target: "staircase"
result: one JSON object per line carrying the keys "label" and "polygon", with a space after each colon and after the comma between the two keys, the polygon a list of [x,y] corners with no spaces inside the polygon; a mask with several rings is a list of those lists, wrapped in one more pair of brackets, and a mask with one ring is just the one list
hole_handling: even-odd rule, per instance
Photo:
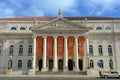
{"label": "staircase", "polygon": [[52,72],[53,71],[42,72],[38,71],[37,73],[36,71],[36,75],[43,75],[41,74],[46,75],[87,75],[87,71],[81,71],[77,72],[73,71],[63,72],[64,71]]}

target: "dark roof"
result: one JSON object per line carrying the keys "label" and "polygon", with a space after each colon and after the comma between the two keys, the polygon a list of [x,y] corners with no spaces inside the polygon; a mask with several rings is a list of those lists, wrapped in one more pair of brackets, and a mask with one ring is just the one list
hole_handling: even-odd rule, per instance
{"label": "dark roof", "polygon": [[[0,18],[0,20],[10,20],[23,21],[27,21],[36,20],[47,21],[52,20],[58,17],[19,17],[17,18]],[[120,18],[115,18],[105,17],[63,17],[70,20],[85,20],[85,18],[87,18],[87,20],[120,20]]]}

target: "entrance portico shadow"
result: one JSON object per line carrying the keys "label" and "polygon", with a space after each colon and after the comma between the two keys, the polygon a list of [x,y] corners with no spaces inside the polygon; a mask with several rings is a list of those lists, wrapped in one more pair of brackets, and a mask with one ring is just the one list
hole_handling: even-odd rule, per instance
{"label": "entrance portico shadow", "polygon": [[63,71],[63,60],[61,58],[58,62],[58,69],[59,71]]}

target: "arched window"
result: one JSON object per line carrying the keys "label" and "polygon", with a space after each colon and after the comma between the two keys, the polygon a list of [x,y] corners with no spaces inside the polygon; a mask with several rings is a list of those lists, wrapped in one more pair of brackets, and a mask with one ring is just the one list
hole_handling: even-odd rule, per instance
{"label": "arched window", "polygon": [[106,27],[106,30],[111,30],[111,27]]}
{"label": "arched window", "polygon": [[11,27],[11,30],[16,30],[16,27]]}
{"label": "arched window", "polygon": [[103,60],[100,60],[99,63],[99,67],[102,68],[103,68]]}
{"label": "arched window", "polygon": [[31,55],[32,51],[32,45],[29,45],[28,48],[28,55]]}
{"label": "arched window", "polygon": [[30,60],[28,60],[28,69],[32,69],[32,61]]}
{"label": "arched window", "polygon": [[90,68],[94,68],[94,61],[92,60],[90,60]]}
{"label": "arched window", "polygon": [[22,60],[18,60],[18,69],[22,69]]}
{"label": "arched window", "polygon": [[22,55],[23,51],[23,45],[20,45],[19,48],[19,55]]}
{"label": "arched window", "polygon": [[113,61],[111,60],[109,60],[109,65],[110,69],[113,69]]}
{"label": "arched window", "polygon": [[102,45],[99,45],[98,49],[99,51],[99,55],[103,55]]}
{"label": "arched window", "polygon": [[109,56],[112,56],[112,46],[110,45],[108,45],[108,52]]}
{"label": "arched window", "polygon": [[89,52],[92,56],[93,54],[93,46],[91,45],[89,45]]}
{"label": "arched window", "polygon": [[12,57],[14,50],[14,46],[12,45],[10,45],[9,55],[11,55]]}
{"label": "arched window", "polygon": [[8,63],[8,69],[12,69],[12,60],[9,60]]}
{"label": "arched window", "polygon": [[25,30],[25,28],[23,27],[21,27],[20,30]]}
{"label": "arched window", "polygon": [[102,28],[101,27],[97,27],[96,30],[102,30]]}

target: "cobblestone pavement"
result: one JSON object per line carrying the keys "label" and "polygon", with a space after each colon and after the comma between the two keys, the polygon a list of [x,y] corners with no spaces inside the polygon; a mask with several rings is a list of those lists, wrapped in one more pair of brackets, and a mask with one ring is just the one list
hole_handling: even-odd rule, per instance
{"label": "cobblestone pavement", "polygon": [[85,78],[81,77],[83,78],[78,77],[74,78],[76,77],[71,78],[67,77],[0,77],[0,80],[117,80],[113,78],[114,79],[110,79],[98,78],[90,78],[92,77],[88,78],[90,77]]}

